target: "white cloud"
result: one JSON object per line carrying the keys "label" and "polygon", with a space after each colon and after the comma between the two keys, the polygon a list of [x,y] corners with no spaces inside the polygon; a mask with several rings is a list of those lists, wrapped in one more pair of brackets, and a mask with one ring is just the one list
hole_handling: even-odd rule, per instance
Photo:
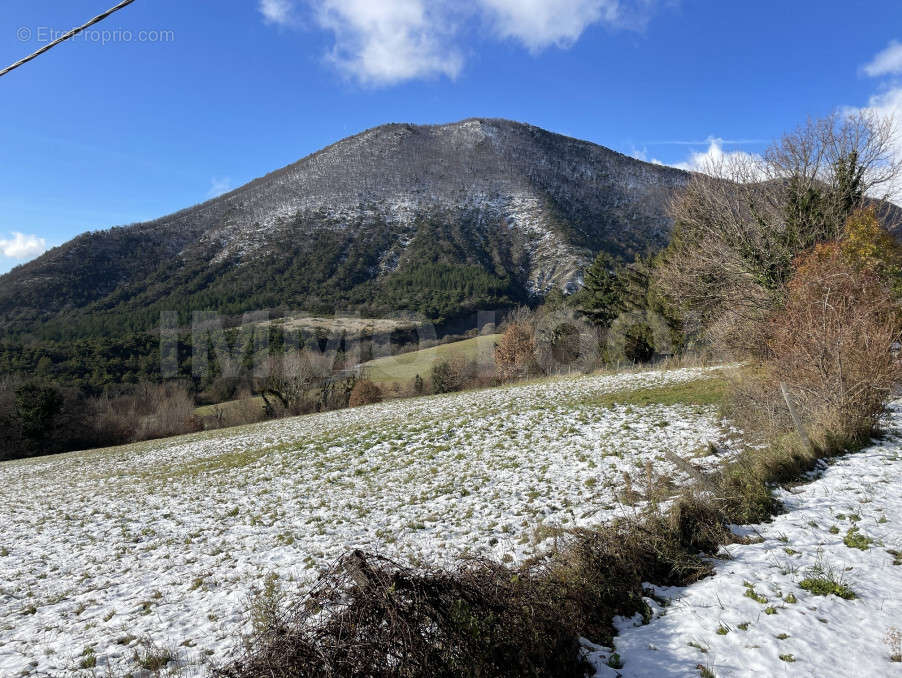
{"label": "white cloud", "polygon": [[872,77],[876,77],[893,74],[898,74],[902,73],[902,43],[892,40],[886,48],[877,54],[872,61],[865,65],[862,70],[868,75]]}
{"label": "white cloud", "polygon": [[415,79],[441,77],[456,78],[464,68],[467,38],[483,27],[495,38],[517,41],[533,53],[552,46],[567,48],[576,42],[590,25],[601,23],[620,28],[641,28],[657,5],[657,0],[259,0],[259,9],[267,23],[283,26],[299,26],[298,10],[302,5],[312,12],[313,23],[334,35],[334,44],[327,58],[350,78],[367,85],[389,85]]}
{"label": "white cloud", "polygon": [[[880,85],[880,90],[869,98],[867,105],[860,107],[845,107],[842,111],[848,115],[863,113],[890,120],[893,127],[893,138],[891,152],[896,162],[902,163],[902,84],[896,78],[888,77]],[[884,49],[877,53],[871,62],[861,68],[866,74],[873,77],[902,75],[902,44],[894,40]],[[902,206],[902,176],[892,185],[884,185],[879,188],[896,203]]]}
{"label": "white cloud", "polygon": [[708,138],[708,148],[703,151],[692,151],[686,161],[673,164],[673,166],[683,170],[708,173],[722,174],[725,170],[729,172],[730,168],[741,166],[745,168],[753,167],[759,163],[761,159],[758,155],[742,151],[727,151],[723,149],[724,139]]}
{"label": "white cloud", "polygon": [[620,6],[618,0],[479,0],[495,31],[503,38],[512,38],[521,42],[533,53],[553,45],[568,48],[578,40],[587,27],[598,22],[613,24],[620,18]]}
{"label": "white cloud", "polygon": [[[870,97],[867,106],[859,108],[847,108],[843,110],[848,114],[853,114],[859,112],[869,113],[892,121],[894,132],[892,148],[892,153],[897,161],[902,162],[902,85],[896,85]],[[881,187],[887,191],[891,200],[902,207],[902,177],[900,177],[894,185]]]}
{"label": "white cloud", "polygon": [[456,78],[463,66],[463,58],[453,40],[455,29],[452,13],[444,2],[428,2],[422,0],[318,0],[316,10],[316,17],[320,26],[332,32],[335,37],[335,44],[329,59],[349,76],[364,84],[387,85],[413,79],[441,76]]}
{"label": "white cloud", "polygon": [[230,191],[232,188],[232,183],[230,177],[219,178],[215,177],[211,179],[210,188],[208,192],[207,197],[212,199]]}
{"label": "white cloud", "polygon": [[640,149],[636,148],[632,148],[634,149],[628,154],[632,157],[638,160],[651,163],[651,164],[664,165],[664,163],[658,159],[653,157],[649,158],[647,149],[645,148]]}
{"label": "white cloud", "polygon": [[6,257],[19,260],[24,260],[33,258],[38,256],[47,250],[46,239],[32,235],[27,235],[20,232],[11,232],[12,237],[8,239],[0,239],[0,254]]}
{"label": "white cloud", "polygon": [[264,18],[264,22],[278,25],[289,26],[295,23],[295,6],[293,0],[259,0],[258,8]]}

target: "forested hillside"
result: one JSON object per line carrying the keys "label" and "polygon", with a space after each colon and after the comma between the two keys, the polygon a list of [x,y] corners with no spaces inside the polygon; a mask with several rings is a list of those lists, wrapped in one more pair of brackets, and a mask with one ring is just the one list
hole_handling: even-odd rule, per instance
{"label": "forested hillside", "polygon": [[688,173],[644,163],[590,143],[553,134],[531,126],[499,120],[470,120],[443,126],[386,125],[352,137],[219,198],[153,222],[85,234],[0,278],[0,316],[7,339],[22,337],[52,340],[122,336],[155,328],[162,310],[178,310],[186,322],[195,309],[231,314],[263,309],[304,311],[329,314],[341,308],[375,316],[404,309],[438,321],[461,316],[476,308],[506,306],[544,296],[550,289],[575,289],[584,268],[600,249],[628,258],[665,246],[671,226],[665,207],[673,190],[686,184]]}

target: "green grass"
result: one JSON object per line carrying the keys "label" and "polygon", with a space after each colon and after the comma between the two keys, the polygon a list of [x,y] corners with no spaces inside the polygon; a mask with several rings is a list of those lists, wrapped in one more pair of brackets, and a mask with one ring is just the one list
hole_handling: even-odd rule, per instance
{"label": "green grass", "polygon": [[246,402],[250,401],[259,408],[262,413],[264,406],[264,401],[262,397],[257,396],[246,399],[227,401],[219,404],[202,406],[195,409],[194,414],[199,417],[215,416],[216,408],[221,408],[227,414],[232,410],[243,407]]}
{"label": "green grass", "polygon": [[639,406],[662,405],[676,405],[680,404],[701,406],[722,405],[725,401],[728,394],[729,383],[724,377],[711,377],[688,382],[662,386],[636,389],[631,390],[627,389],[604,394],[592,400],[592,404],[603,406],[624,405]]}
{"label": "green grass", "polygon": [[624,664],[619,654],[615,652],[607,659],[607,664],[610,668],[617,669],[623,668]]}
{"label": "green grass", "polygon": [[768,601],[766,597],[756,592],[751,584],[745,583],[746,590],[744,596],[762,604],[766,604]]}
{"label": "green grass", "polygon": [[134,660],[137,665],[143,669],[153,672],[161,671],[173,658],[172,653],[167,649],[148,648],[144,651],[143,655],[136,652],[134,656]]}
{"label": "green grass", "polygon": [[801,588],[808,591],[814,595],[823,596],[834,595],[847,600],[853,600],[857,595],[850,589],[844,585],[828,577],[823,576],[821,577],[810,577],[803,580],[798,584]]}
{"label": "green grass", "polygon": [[409,384],[418,374],[426,381],[430,376],[433,366],[441,362],[461,359],[472,361],[483,355],[490,356],[493,360],[494,346],[500,338],[501,334],[492,334],[437,346],[400,355],[381,358],[367,362],[362,365],[370,379],[380,385],[395,384]]}
{"label": "green grass", "polygon": [[91,669],[96,667],[97,661],[92,647],[87,647],[82,654],[82,658],[78,664],[78,669]]}
{"label": "green grass", "polygon": [[846,547],[858,549],[863,551],[868,550],[873,542],[871,538],[859,532],[858,527],[854,527],[849,529],[843,541]]}

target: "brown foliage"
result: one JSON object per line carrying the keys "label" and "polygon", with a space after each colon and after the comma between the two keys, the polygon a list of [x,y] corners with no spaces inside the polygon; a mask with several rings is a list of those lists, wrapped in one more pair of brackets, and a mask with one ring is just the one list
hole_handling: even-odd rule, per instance
{"label": "brown foliage", "polygon": [[772,318],[768,345],[771,351],[770,372],[774,380],[788,383],[798,407],[824,446],[833,438],[840,444],[854,443],[871,434],[875,429],[891,390],[902,375],[897,361],[891,353],[891,346],[899,337],[899,316],[891,292],[875,272],[852,266],[839,244],[826,244],[798,260],[795,274],[788,286],[786,305]]}
{"label": "brown foliage", "polygon": [[105,445],[167,437],[191,432],[199,429],[199,422],[194,416],[195,402],[185,385],[177,383],[161,384],[139,384],[134,392],[114,397],[97,399],[90,402],[87,416],[96,435],[98,444]]}
{"label": "brown foliage", "polygon": [[433,365],[429,379],[431,392],[435,394],[449,393],[468,389],[492,386],[498,383],[493,369],[476,361],[459,357],[448,361],[441,361]]}
{"label": "brown foliage", "polygon": [[355,407],[373,404],[381,402],[383,398],[382,392],[376,384],[369,380],[361,380],[354,385],[349,398],[349,407]]}
{"label": "brown foliage", "polygon": [[535,347],[532,332],[526,325],[519,323],[511,323],[500,340],[495,353],[496,364],[501,380],[509,380],[518,376],[532,365],[535,355]]}

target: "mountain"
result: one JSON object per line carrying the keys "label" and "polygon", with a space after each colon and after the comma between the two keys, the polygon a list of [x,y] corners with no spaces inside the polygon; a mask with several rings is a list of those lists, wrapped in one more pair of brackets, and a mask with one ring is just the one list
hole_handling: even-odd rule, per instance
{"label": "mountain", "polygon": [[529,125],[494,119],[472,119],[436,127],[392,123],[350,137],[225,195],[155,221],[87,233],[0,277],[0,320],[10,337],[62,338],[119,335],[153,329],[162,310],[178,310],[187,321],[192,310],[215,310],[229,315],[259,309],[324,313],[354,309],[368,316],[406,309],[442,321],[481,307],[496,308],[543,296],[552,289],[575,290],[587,263],[601,249],[626,259],[665,246],[672,225],[665,210],[670,195],[688,181],[689,174],[677,169],[645,163],[597,145],[556,134]]}

